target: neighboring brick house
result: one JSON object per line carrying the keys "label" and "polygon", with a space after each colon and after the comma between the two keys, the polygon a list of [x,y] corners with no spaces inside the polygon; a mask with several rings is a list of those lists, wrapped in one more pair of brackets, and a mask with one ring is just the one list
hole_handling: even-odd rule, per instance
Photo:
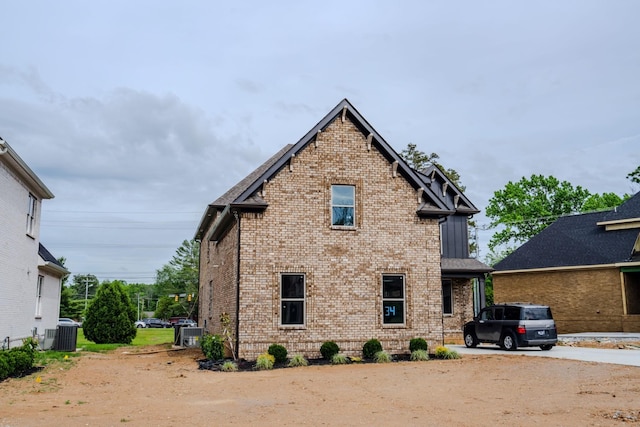
{"label": "neighboring brick house", "polygon": [[[375,337],[392,353],[408,353],[409,339],[424,337],[432,349],[444,340],[443,311],[440,228],[441,222],[466,208],[476,211],[472,204],[454,193],[430,188],[436,180],[412,170],[345,98],[295,145],[287,145],[256,170],[207,207],[195,236],[201,243],[199,305],[200,324],[211,333],[221,333],[220,314],[227,313],[230,317],[239,357],[253,359],[274,343],[282,344],[291,352],[316,357],[323,341],[334,340],[346,355],[360,355],[364,342]],[[456,281],[453,299],[449,300],[458,323],[473,317],[473,299],[469,280]]]}
{"label": "neighboring brick house", "polygon": [[559,333],[592,332],[640,332],[640,193],[638,193],[614,210],[561,217],[496,265],[493,275],[494,297],[496,301],[530,301],[551,306]]}
{"label": "neighboring brick house", "polygon": [[0,138],[0,295],[0,336],[3,348],[20,345],[23,338],[34,336],[42,339],[45,329],[55,329],[58,321],[61,286],[61,280],[68,272],[46,249],[39,241],[42,200],[55,197],[50,191],[7,143]]}

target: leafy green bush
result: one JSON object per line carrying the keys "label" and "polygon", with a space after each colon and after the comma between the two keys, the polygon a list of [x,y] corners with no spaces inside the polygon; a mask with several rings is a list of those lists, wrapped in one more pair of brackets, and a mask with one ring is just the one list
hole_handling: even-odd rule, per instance
{"label": "leafy green bush", "polygon": [[301,354],[296,354],[291,357],[291,358],[288,365],[290,367],[308,366],[308,362],[306,358]]}
{"label": "leafy green bush", "polygon": [[382,346],[379,340],[378,340],[374,338],[369,340],[364,344],[363,349],[363,355],[365,359],[373,359],[376,353],[383,350]]}
{"label": "leafy green bush", "polygon": [[287,351],[285,347],[281,345],[277,344],[271,344],[268,349],[268,353],[274,356],[276,362],[281,363],[286,362],[287,358]]}
{"label": "leafy green bush", "polygon": [[349,359],[344,355],[339,353],[334,355],[333,355],[331,359],[331,363],[335,365],[340,364],[345,364],[349,363]]}
{"label": "leafy green bush", "polygon": [[391,355],[387,352],[383,350],[382,350],[375,353],[373,358],[376,363],[388,363],[392,361]]}
{"label": "leafy green bush", "polygon": [[272,369],[275,362],[275,357],[272,355],[268,353],[263,353],[258,356],[258,357],[256,361],[256,368],[259,370],[268,370]]}
{"label": "leafy green bush", "polygon": [[429,355],[427,351],[422,349],[417,349],[419,350],[412,351],[410,356],[410,360],[413,361],[425,361],[429,360]]}
{"label": "leafy green bush", "polygon": [[204,355],[209,360],[220,360],[224,358],[224,343],[222,337],[218,335],[207,334],[200,339],[200,345]]}
{"label": "leafy green bush", "polygon": [[417,337],[419,338],[414,338],[410,340],[409,349],[411,353],[412,353],[417,350],[421,350],[428,351],[428,345],[425,339],[421,338]]}
{"label": "leafy green bush", "polygon": [[11,371],[10,375],[20,375],[28,371],[33,367],[34,357],[24,350],[20,348],[13,348],[7,352],[7,360],[9,364]]}
{"label": "leafy green bush", "polygon": [[339,347],[335,342],[331,341],[326,341],[321,345],[320,352],[323,358],[327,360],[331,360],[331,359],[334,355],[339,353],[340,349]]}
{"label": "leafy green bush", "polygon": [[98,289],[95,297],[89,304],[83,326],[84,337],[97,344],[130,344],[135,337],[137,332],[135,325],[136,317],[136,310],[131,303],[130,299],[121,282],[117,281],[103,283]]}
{"label": "leafy green bush", "polygon": [[442,346],[437,346],[435,352],[435,357],[439,359],[459,359],[461,358],[459,354],[454,350],[451,350],[446,347]]}
{"label": "leafy green bush", "polygon": [[236,363],[232,361],[225,361],[222,365],[220,369],[224,372],[236,372],[238,369],[238,367]]}
{"label": "leafy green bush", "polygon": [[0,351],[0,381],[1,381],[7,378],[10,374],[10,370],[8,362],[7,363],[6,351]]}

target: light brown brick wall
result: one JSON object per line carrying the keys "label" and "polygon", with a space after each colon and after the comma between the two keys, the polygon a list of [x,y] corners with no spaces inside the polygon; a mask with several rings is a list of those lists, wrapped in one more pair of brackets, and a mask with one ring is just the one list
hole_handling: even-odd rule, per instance
{"label": "light brown brick wall", "polygon": [[559,333],[623,331],[622,318],[623,308],[619,270],[614,267],[605,269],[573,270],[550,272],[516,273],[512,274],[498,274],[493,276],[494,298],[496,302],[531,302],[550,305]]}
{"label": "light brown brick wall", "polygon": [[445,343],[455,343],[462,342],[462,325],[467,322],[473,319],[473,287],[470,279],[458,279],[452,281],[453,301],[453,315],[444,316],[443,320]]}
{"label": "light brown brick wall", "polygon": [[[322,133],[317,147],[312,143],[295,156],[291,172],[287,166],[268,183],[264,199],[270,204],[264,213],[242,213],[241,238],[240,357],[254,359],[274,342],[284,345],[290,354],[302,353],[309,357],[319,357],[319,347],[326,340],[334,340],[346,355],[360,355],[364,342],[371,338],[379,339],[385,349],[393,353],[408,352],[409,339],[416,337],[424,337],[432,348],[442,343],[442,332],[439,228],[437,220],[422,220],[415,215],[418,203],[415,191],[402,176],[392,177],[391,165],[374,146],[368,152],[365,136],[348,120],[344,123],[338,118]],[[306,274],[306,325],[302,328],[280,327],[280,274],[288,272]],[[382,325],[382,274],[405,274],[406,292],[405,301],[406,325],[397,328]],[[338,230],[330,227],[330,184],[356,185],[356,230]],[[214,272],[209,267],[201,273],[203,283]],[[231,250],[220,251],[220,256],[231,256]],[[214,307],[230,305],[214,303]],[[229,247],[235,244],[222,241]],[[220,283],[225,290],[230,286]]]}

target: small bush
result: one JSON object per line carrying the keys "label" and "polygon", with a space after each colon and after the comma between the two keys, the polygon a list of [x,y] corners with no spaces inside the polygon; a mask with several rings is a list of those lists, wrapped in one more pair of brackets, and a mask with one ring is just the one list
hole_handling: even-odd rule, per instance
{"label": "small bush", "polygon": [[363,355],[365,359],[374,359],[375,354],[383,350],[381,343],[376,338],[368,340],[363,347]]}
{"label": "small bush", "polygon": [[425,361],[429,360],[429,355],[427,351],[422,349],[419,349],[412,352],[411,351],[410,360],[413,361]]}
{"label": "small bush", "polygon": [[439,359],[459,359],[461,358],[459,354],[454,350],[451,350],[446,347],[442,346],[437,346],[435,352],[435,357]]}
{"label": "small bush", "polygon": [[350,361],[349,360],[345,355],[339,353],[334,355],[333,356],[331,359],[331,363],[335,365],[342,364],[346,364]]}
{"label": "small bush", "polygon": [[232,361],[225,361],[222,365],[220,369],[224,372],[236,372],[238,369],[238,367],[236,363]]}
{"label": "small bush", "polygon": [[7,351],[7,357],[10,369],[11,370],[10,375],[20,375],[28,371],[33,367],[34,357],[24,350],[20,348],[15,348]]}
{"label": "small bush", "polygon": [[360,363],[362,362],[362,358],[358,357],[350,357],[350,361],[353,363]]}
{"label": "small bush", "polygon": [[7,378],[10,374],[10,370],[8,362],[7,363],[6,352],[4,351],[0,351],[0,381],[1,381]]}
{"label": "small bush", "polygon": [[273,369],[273,368],[275,361],[275,357],[272,355],[268,353],[263,353],[258,356],[258,357],[256,361],[256,368],[259,370],[268,370]]}
{"label": "small bush", "polygon": [[335,342],[331,341],[326,341],[328,342],[325,342],[321,345],[320,352],[323,358],[327,360],[331,360],[334,355],[339,353],[340,349],[339,347]]}
{"label": "small bush", "polygon": [[281,345],[277,344],[272,344],[268,349],[268,354],[270,354],[274,356],[276,362],[282,363],[287,361],[287,351],[285,347]]}
{"label": "small bush", "polygon": [[224,358],[224,343],[222,337],[218,335],[212,335],[208,334],[201,338],[200,343],[201,348],[205,357],[209,360],[220,360]]}
{"label": "small bush", "polygon": [[383,350],[376,352],[373,358],[376,363],[388,363],[392,361],[392,359],[389,353]]}
{"label": "small bush", "polygon": [[414,338],[410,340],[409,349],[411,353],[412,353],[417,350],[421,350],[428,351],[428,345],[425,339],[421,338],[417,337],[419,338]]}
{"label": "small bush", "polygon": [[288,364],[289,368],[290,367],[308,366],[308,362],[306,358],[301,354],[296,354],[291,357],[291,358]]}

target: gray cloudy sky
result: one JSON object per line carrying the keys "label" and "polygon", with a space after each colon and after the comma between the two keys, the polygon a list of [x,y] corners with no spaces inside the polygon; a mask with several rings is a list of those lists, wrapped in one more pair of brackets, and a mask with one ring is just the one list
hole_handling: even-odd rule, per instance
{"label": "gray cloudy sky", "polygon": [[[640,2],[636,1],[345,1],[304,2],[300,1],[191,2],[146,1],[0,1],[0,133],[57,196],[44,203],[41,240],[55,256],[66,256],[68,269],[77,274],[92,273],[100,278],[152,283],[157,269],[167,263],[183,240],[192,238],[205,206],[287,143],[295,143],[343,98],[348,98],[397,152],[414,142],[422,151],[439,153],[442,165],[458,170],[471,200],[483,210],[494,191],[531,174],[551,175],[596,192],[629,193],[636,190],[626,178],[640,163]],[[487,244],[492,232],[480,232],[481,245]]]}

